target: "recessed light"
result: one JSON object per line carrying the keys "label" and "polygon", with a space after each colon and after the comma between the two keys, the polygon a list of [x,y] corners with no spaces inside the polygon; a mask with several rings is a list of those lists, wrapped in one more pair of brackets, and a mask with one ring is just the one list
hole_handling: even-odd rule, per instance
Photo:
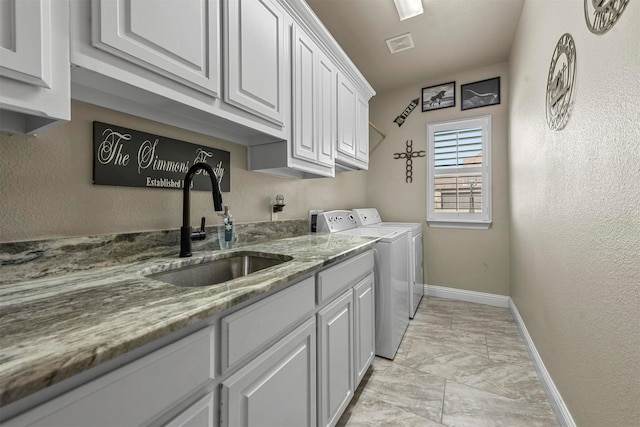
{"label": "recessed light", "polygon": [[405,20],[423,13],[422,0],[394,0],[395,5],[399,15],[401,21]]}

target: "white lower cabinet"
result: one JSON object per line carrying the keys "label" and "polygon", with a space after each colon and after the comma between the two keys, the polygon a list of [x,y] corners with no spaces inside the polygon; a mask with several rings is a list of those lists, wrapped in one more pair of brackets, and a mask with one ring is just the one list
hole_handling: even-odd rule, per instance
{"label": "white lower cabinet", "polygon": [[375,347],[374,320],[373,251],[368,251],[331,266],[254,302],[206,320],[206,327],[43,403],[35,397],[22,406],[33,408],[3,423],[0,427],[33,426],[113,426],[162,425],[171,427],[196,426],[334,426],[348,405],[360,380],[372,362]]}
{"label": "white lower cabinet", "polygon": [[[2,424],[2,427],[25,426],[54,426],[77,427],[94,426],[132,426],[145,424],[165,413],[205,388],[214,379],[215,353],[214,327],[208,327],[87,383]],[[213,411],[210,416],[213,420]]]}
{"label": "white lower cabinet", "polygon": [[336,424],[340,416],[353,396],[355,390],[354,381],[354,336],[354,315],[353,292],[350,288],[338,298],[318,313],[319,390],[318,394],[319,426],[332,426]]}
{"label": "white lower cabinet", "polygon": [[222,383],[221,390],[220,417],[222,426],[316,426],[316,327],[314,319],[309,319]]}

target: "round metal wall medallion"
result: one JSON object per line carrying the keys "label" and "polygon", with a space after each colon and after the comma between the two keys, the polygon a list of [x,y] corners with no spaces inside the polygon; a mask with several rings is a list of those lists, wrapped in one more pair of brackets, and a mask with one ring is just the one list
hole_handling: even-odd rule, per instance
{"label": "round metal wall medallion", "polygon": [[584,0],[584,10],[587,27],[588,27],[590,31],[596,34],[603,34],[613,27],[623,12],[630,0]]}
{"label": "round metal wall medallion", "polygon": [[546,100],[546,116],[548,125],[551,130],[560,130],[564,128],[568,120],[573,102],[576,66],[576,50],[574,40],[570,34],[566,33],[561,36],[554,50],[549,70],[547,85]]}

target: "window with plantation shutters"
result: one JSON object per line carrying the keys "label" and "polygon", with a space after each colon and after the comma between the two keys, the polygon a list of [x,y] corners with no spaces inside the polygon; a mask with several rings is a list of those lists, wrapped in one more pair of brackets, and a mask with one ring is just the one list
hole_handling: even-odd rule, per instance
{"label": "window with plantation shutters", "polygon": [[491,115],[429,124],[427,128],[428,165],[427,170],[427,220],[430,226],[488,228],[491,223],[490,200],[491,180],[490,171]]}

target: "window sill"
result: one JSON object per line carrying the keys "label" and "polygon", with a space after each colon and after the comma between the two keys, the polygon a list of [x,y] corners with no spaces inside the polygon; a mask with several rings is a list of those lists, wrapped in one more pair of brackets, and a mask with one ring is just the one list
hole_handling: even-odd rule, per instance
{"label": "window sill", "polygon": [[490,221],[486,222],[470,221],[463,221],[441,220],[427,220],[429,227],[438,228],[446,228],[469,229],[487,229],[491,226],[492,222]]}

